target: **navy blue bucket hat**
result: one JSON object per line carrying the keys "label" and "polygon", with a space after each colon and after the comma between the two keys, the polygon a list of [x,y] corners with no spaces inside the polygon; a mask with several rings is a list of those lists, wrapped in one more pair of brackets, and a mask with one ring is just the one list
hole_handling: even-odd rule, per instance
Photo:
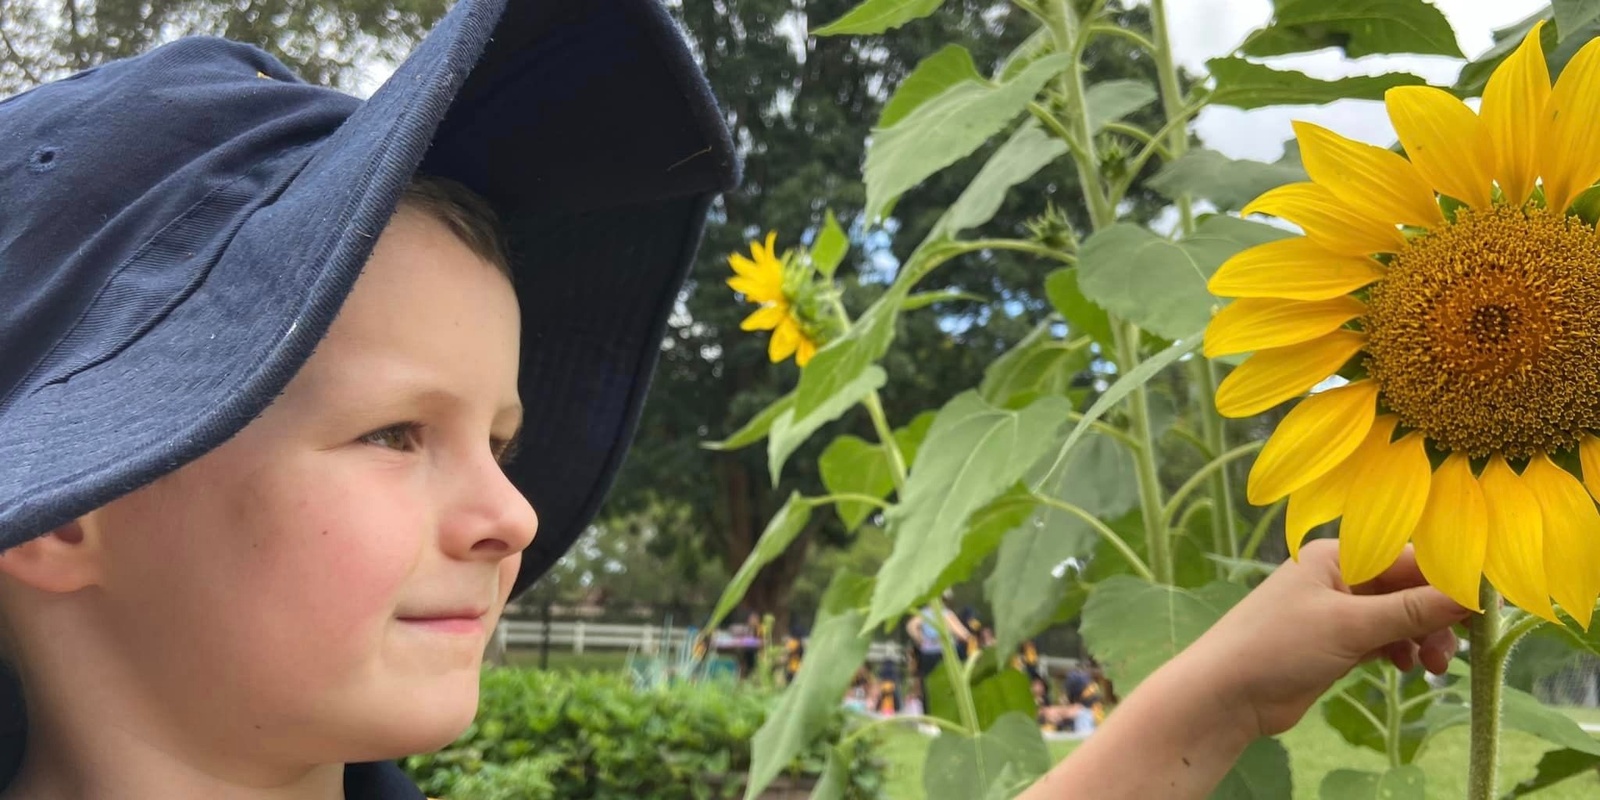
{"label": "navy blue bucket hat", "polygon": [[504,225],[524,321],[521,392],[527,407],[521,452],[509,471],[540,514],[541,526],[513,590],[518,594],[560,557],[591,520],[630,441],[670,310],[694,254],[711,199],[737,182],[737,163],[723,120],[676,26],[654,0],[469,0],[461,0],[384,85],[365,101],[307,84],[257,48],[219,39],[187,38],[134,58],[110,63],[0,102],[0,550],[27,541],[155,480],[225,442],[265,409],[306,361],[334,318],[415,172],[455,179],[489,200]]}

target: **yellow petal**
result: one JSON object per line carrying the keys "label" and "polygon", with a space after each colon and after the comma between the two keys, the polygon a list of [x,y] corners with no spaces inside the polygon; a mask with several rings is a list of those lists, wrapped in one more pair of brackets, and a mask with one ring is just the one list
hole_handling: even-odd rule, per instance
{"label": "yellow petal", "polygon": [[727,285],[735,291],[745,295],[747,302],[764,303],[779,303],[784,301],[780,283],[776,284],[770,281],[750,278],[740,276],[726,280]]}
{"label": "yellow petal", "polygon": [[1532,459],[1521,477],[1537,499],[1544,526],[1544,564],[1550,595],[1587,631],[1596,600],[1600,597],[1600,510],[1579,481],[1543,454]]}
{"label": "yellow petal", "polygon": [[1405,239],[1392,220],[1376,220],[1361,213],[1356,208],[1338,198],[1328,189],[1313,183],[1302,182],[1288,184],[1268,191],[1243,208],[1241,214],[1261,213],[1279,217],[1299,225],[1311,239],[1337,254],[1355,256],[1384,252],[1397,252],[1405,246]]}
{"label": "yellow petal", "polygon": [[758,264],[741,254],[734,253],[729,255],[729,263],[733,270],[740,276],[757,279],[761,276],[762,270]]}
{"label": "yellow petal", "polygon": [[[1344,511],[1354,473],[1349,467],[1352,460],[1348,459],[1334,469],[1290,494],[1285,517],[1285,529],[1290,558],[1297,560],[1302,541],[1312,528],[1338,518]],[[1370,442],[1376,447],[1386,444],[1397,423],[1397,417],[1385,415],[1376,419],[1362,442],[1363,447]]]}
{"label": "yellow petal", "polygon": [[1292,125],[1299,143],[1304,166],[1312,181],[1330,191],[1340,200],[1366,217],[1427,228],[1444,224],[1444,218],[1431,186],[1414,166],[1400,155],[1383,148],[1349,139],[1313,123],[1295,120]]}
{"label": "yellow petal", "polygon": [[775,231],[770,231],[767,236],[765,242],[764,253],[767,259],[773,261],[778,261],[775,245],[776,235]]}
{"label": "yellow petal", "polygon": [[1338,329],[1347,322],[1365,313],[1366,305],[1352,296],[1343,296],[1326,300],[1308,302],[1267,298],[1246,298],[1235,301],[1216,314],[1205,329],[1203,353],[1209,358],[1291,345],[1315,339]]}
{"label": "yellow petal", "polygon": [[1371,428],[1376,414],[1378,384],[1367,379],[1322,392],[1304,399],[1284,417],[1261,451],[1250,472],[1247,485],[1248,501],[1257,505],[1270,504],[1329,472],[1349,457],[1363,441]]}
{"label": "yellow petal", "polygon": [[1485,498],[1489,524],[1489,540],[1486,547],[1485,574],[1508,601],[1530,613],[1559,624],[1550,602],[1544,563],[1543,526],[1538,501],[1521,477],[1516,474],[1499,454],[1491,456],[1479,480]]}
{"label": "yellow petal", "polygon": [[1583,481],[1593,497],[1600,498],[1600,439],[1586,434],[1581,437],[1578,447]]}
{"label": "yellow petal", "polygon": [[1348,492],[1348,477],[1336,469],[1290,494],[1285,517],[1285,530],[1290,558],[1297,560],[1300,548],[1307,533],[1316,526],[1334,520],[1341,515]]}
{"label": "yellow petal", "polygon": [[[1491,205],[1495,162],[1494,147],[1479,117],[1457,97],[1441,89],[1425,86],[1402,86],[1386,90],[1385,97],[1388,114],[1408,157],[1419,173],[1438,191],[1478,209],[1487,209]],[[1476,598],[1476,582],[1472,594]]]}
{"label": "yellow petal", "polygon": [[1412,536],[1418,566],[1429,583],[1466,608],[1481,610],[1480,591],[1488,537],[1488,516],[1482,489],[1472,473],[1469,458],[1457,452],[1447,458],[1433,476],[1427,503]]}
{"label": "yellow petal", "polygon": [[1364,255],[1337,255],[1308,237],[1296,237],[1259,245],[1242,251],[1225,261],[1208,282],[1208,288],[1213,294],[1224,297],[1271,297],[1302,300],[1324,300],[1349,293],[1381,279],[1384,274],[1378,262]]}
{"label": "yellow petal", "polygon": [[769,342],[769,358],[772,363],[779,363],[794,353],[803,337],[792,319],[786,319],[775,328]]}
{"label": "yellow petal", "polygon": [[1258,351],[1239,366],[1220,383],[1215,398],[1218,411],[1226,417],[1247,417],[1261,412],[1308,391],[1318,383],[1334,374],[1365,345],[1366,337],[1354,331],[1340,330],[1314,340],[1295,345]]}
{"label": "yellow petal", "polygon": [[1507,201],[1514,205],[1521,205],[1533,191],[1539,165],[1538,151],[1540,146],[1542,114],[1551,90],[1548,69],[1540,40],[1540,34],[1544,21],[1536,23],[1521,45],[1492,74],[1484,90],[1480,114],[1496,153],[1495,176]]}
{"label": "yellow petal", "polygon": [[1350,459],[1349,468],[1352,473],[1348,498],[1339,532],[1341,575],[1347,585],[1354,586],[1372,580],[1394,564],[1404,549],[1424,510],[1431,483],[1431,467],[1421,433],[1413,432],[1392,443],[1367,441]]}
{"label": "yellow petal", "polygon": [[798,366],[805,367],[815,354],[817,350],[817,346],[810,338],[802,336],[798,345],[795,358]]}
{"label": "yellow petal", "polygon": [[782,303],[763,307],[750,314],[741,323],[741,329],[747,331],[772,329],[777,327],[788,316],[788,310]]}
{"label": "yellow petal", "polygon": [[1545,143],[1541,150],[1541,168],[1547,208],[1564,212],[1576,196],[1600,179],[1600,40],[1590,40],[1564,67],[1547,102],[1543,118]]}

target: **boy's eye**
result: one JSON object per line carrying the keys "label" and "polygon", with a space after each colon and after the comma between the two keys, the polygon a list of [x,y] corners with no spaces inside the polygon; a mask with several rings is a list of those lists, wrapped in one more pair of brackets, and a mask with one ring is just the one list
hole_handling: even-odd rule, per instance
{"label": "boy's eye", "polygon": [[362,436],[360,441],[378,446],[401,451],[408,451],[414,448],[421,425],[414,423],[402,423],[389,426]]}

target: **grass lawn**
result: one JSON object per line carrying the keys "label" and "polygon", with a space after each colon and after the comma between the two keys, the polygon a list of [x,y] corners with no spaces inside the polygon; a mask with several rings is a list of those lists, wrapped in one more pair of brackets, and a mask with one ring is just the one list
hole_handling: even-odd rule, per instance
{"label": "grass lawn", "polygon": [[[580,654],[568,650],[552,649],[549,653],[548,669],[555,671],[596,672],[612,672],[626,669],[628,655],[626,651],[614,650],[593,650]],[[536,649],[512,649],[507,652],[507,659],[510,666],[536,668],[540,666],[540,652]]]}
{"label": "grass lawn", "polygon": [[[1294,773],[1294,800],[1317,800],[1320,782],[1328,772],[1342,768],[1382,771],[1388,760],[1378,753],[1348,746],[1314,709],[1304,721],[1281,739],[1289,751]],[[1434,738],[1418,762],[1428,774],[1427,797],[1431,800],[1458,800],[1465,795],[1467,732],[1465,726],[1444,732]],[[889,800],[923,800],[922,765],[929,739],[907,729],[893,729],[887,736],[884,755],[889,762]],[[1538,760],[1551,746],[1536,738],[1515,732],[1505,733],[1502,746],[1502,791],[1533,775]],[[1600,778],[1587,774],[1530,796],[1539,800],[1585,800],[1600,796]],[[1052,753],[1059,759],[1071,752],[1076,742],[1051,742]],[[1579,721],[1600,721],[1600,712],[1584,709],[1572,712]]]}

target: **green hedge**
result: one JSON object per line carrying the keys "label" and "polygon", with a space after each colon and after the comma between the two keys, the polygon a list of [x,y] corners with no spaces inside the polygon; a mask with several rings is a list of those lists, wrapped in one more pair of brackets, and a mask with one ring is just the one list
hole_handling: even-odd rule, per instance
{"label": "green hedge", "polygon": [[[440,752],[406,759],[407,770],[429,796],[459,800],[719,800],[742,797],[743,775],[750,763],[750,741],[765,719],[773,697],[729,683],[685,684],[640,691],[625,674],[576,674],[517,669],[495,669],[484,672],[479,712],[474,723],[459,740]],[[865,736],[852,749],[851,786],[845,797],[857,800],[881,798],[885,767],[875,754],[876,740]],[[841,708],[817,744],[790,768],[794,777],[813,778],[821,773],[826,759],[826,743],[836,741],[850,719]]]}

